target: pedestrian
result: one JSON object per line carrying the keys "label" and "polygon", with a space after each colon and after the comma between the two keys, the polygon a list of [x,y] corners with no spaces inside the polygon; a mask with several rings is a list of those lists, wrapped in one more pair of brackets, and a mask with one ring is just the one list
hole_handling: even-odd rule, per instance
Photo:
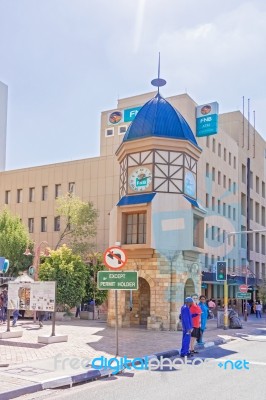
{"label": "pedestrian", "polygon": [[39,322],[39,326],[42,327],[43,327],[43,321],[45,317],[45,312],[43,311],[38,311],[37,313],[37,317]]}
{"label": "pedestrian", "polygon": [[251,313],[251,306],[249,302],[247,302],[247,315],[249,316]]}
{"label": "pedestrian", "polygon": [[203,334],[206,328],[206,325],[209,311],[207,306],[206,303],[206,297],[203,295],[201,295],[199,299],[200,300],[198,305],[201,309],[201,319],[200,332],[200,336],[198,340],[197,341],[199,345],[203,345],[204,344],[203,339]]}
{"label": "pedestrian", "polygon": [[13,313],[13,317],[12,326],[13,326],[15,327],[19,316],[21,317],[22,315],[20,314],[18,309],[14,309]]}
{"label": "pedestrian", "polygon": [[192,329],[193,331],[192,319],[190,311],[190,307],[191,307],[193,303],[193,299],[191,297],[187,297],[184,304],[181,309],[181,318],[183,335],[182,336],[182,346],[180,352],[180,356],[182,357],[189,356],[190,354],[189,350],[191,335]]}
{"label": "pedestrian", "polygon": [[201,315],[202,311],[200,307],[195,303],[194,301],[189,310],[191,314],[192,320],[193,330],[191,334],[190,347],[190,352],[192,355],[199,352],[196,349],[195,351],[195,346],[196,340],[199,340],[200,338]]}
{"label": "pedestrian", "polygon": [[80,317],[81,305],[80,303],[78,306],[77,304],[75,317],[76,318]]}
{"label": "pedestrian", "polygon": [[7,289],[4,289],[1,295],[1,301],[0,301],[2,305],[1,308],[1,319],[4,324],[6,323],[7,313],[8,295]]}
{"label": "pedestrian", "polygon": [[255,307],[256,313],[256,318],[262,318],[261,312],[262,310],[262,304],[261,306],[260,302],[257,302]]}

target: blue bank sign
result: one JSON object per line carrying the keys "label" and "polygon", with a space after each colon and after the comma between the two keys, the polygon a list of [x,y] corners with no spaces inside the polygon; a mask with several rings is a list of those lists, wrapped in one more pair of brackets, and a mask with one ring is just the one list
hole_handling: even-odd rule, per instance
{"label": "blue bank sign", "polygon": [[196,136],[198,137],[202,137],[211,135],[219,133],[218,132],[218,118],[219,106],[217,102],[212,102],[214,103],[210,103],[202,105],[196,107]]}
{"label": "blue bank sign", "polygon": [[113,112],[108,114],[108,125],[116,125],[125,122],[129,122],[133,121],[137,114],[141,108],[141,106],[136,107],[127,109],[126,109],[122,111],[118,110],[114,111]]}

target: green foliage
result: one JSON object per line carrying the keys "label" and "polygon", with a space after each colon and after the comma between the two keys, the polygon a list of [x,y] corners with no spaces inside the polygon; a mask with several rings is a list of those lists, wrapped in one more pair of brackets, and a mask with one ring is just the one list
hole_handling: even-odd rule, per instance
{"label": "green foliage", "polygon": [[31,244],[27,228],[20,220],[19,216],[12,215],[8,209],[4,209],[0,214],[0,256],[4,257],[9,260],[10,264],[9,269],[7,273],[10,276],[17,276],[19,272],[26,269],[31,265],[32,259],[28,257],[23,254],[28,246],[32,248],[32,242]]}
{"label": "green foliage", "polygon": [[264,280],[262,284],[259,286],[258,293],[258,298],[263,302],[261,303],[266,304],[266,280]]}
{"label": "green foliage", "polygon": [[86,294],[86,283],[88,279],[88,275],[87,266],[82,262],[81,257],[75,254],[65,245],[56,250],[50,252],[50,256],[45,258],[43,263],[39,266],[39,279],[43,281],[57,281],[57,292],[56,303],[61,306],[65,305],[71,308],[81,303]]}
{"label": "green foliage", "polygon": [[88,277],[86,287],[86,296],[83,300],[85,304],[91,299],[95,299],[96,305],[101,305],[106,299],[108,294],[108,290],[99,290],[97,287],[97,272],[102,271],[106,269],[103,263],[103,257],[102,253],[90,253],[87,257],[86,263],[88,267]]}
{"label": "green foliage", "polygon": [[92,237],[93,239],[96,234],[96,223],[98,215],[98,211],[94,207],[93,202],[84,202],[78,197],[73,194],[68,194],[57,199],[57,213],[61,218],[61,228],[59,240],[55,248],[57,249],[61,243],[65,243],[72,248],[73,252],[81,255],[89,252],[93,247]]}

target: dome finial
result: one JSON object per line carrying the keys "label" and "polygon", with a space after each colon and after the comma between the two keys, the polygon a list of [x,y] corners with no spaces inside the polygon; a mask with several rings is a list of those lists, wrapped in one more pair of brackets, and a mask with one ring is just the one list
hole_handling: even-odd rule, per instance
{"label": "dome finial", "polygon": [[159,52],[158,69],[158,78],[152,80],[151,83],[152,85],[157,87],[158,89],[158,94],[159,92],[159,87],[163,86],[167,83],[166,82],[165,80],[160,78],[160,52]]}

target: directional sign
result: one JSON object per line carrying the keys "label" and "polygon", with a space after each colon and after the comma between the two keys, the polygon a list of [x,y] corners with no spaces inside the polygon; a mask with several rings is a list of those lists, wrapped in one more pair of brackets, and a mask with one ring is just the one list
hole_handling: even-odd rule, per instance
{"label": "directional sign", "polygon": [[97,285],[98,289],[105,290],[113,289],[118,290],[138,290],[138,274],[136,271],[132,272],[122,272],[124,271],[119,272],[99,271],[97,275]]}
{"label": "directional sign", "polygon": [[116,270],[120,269],[124,267],[127,261],[127,258],[125,253],[121,248],[114,246],[107,249],[104,254],[104,262],[107,267],[111,269]]}
{"label": "directional sign", "polygon": [[251,298],[251,293],[249,293],[237,292],[236,294],[236,298],[239,299],[250,300]]}
{"label": "directional sign", "polygon": [[243,284],[239,286],[239,291],[243,293],[247,293],[248,289],[248,285],[244,284]]}

